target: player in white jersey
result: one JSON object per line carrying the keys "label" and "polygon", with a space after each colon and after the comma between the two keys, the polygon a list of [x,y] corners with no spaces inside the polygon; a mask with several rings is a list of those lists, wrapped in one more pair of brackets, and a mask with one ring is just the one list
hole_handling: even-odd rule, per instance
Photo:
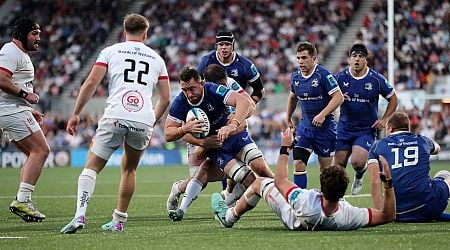
{"label": "player in white jersey", "polygon": [[[126,42],[118,43],[102,50],[88,77],[82,86],[73,113],[68,122],[67,132],[72,135],[76,133],[80,113],[94,92],[106,73],[109,81],[109,95],[106,108],[97,130],[90,149],[85,167],[78,179],[77,208],[74,218],[71,222],[61,229],[61,233],[74,233],[85,226],[86,221],[85,216],[88,203],[94,191],[96,177],[104,167],[111,154],[124,143],[124,154],[122,159],[121,174],[117,207],[114,211],[110,222],[103,225],[102,229],[106,231],[123,232],[123,224],[128,217],[127,210],[135,188],[136,169],[142,154],[149,142],[154,126],[164,113],[169,104],[170,90],[167,70],[163,59],[153,50],[142,43],[146,40],[149,23],[145,17],[137,14],[126,15],[123,23]],[[154,108],[151,101],[154,87],[160,97]]]}
{"label": "player in white jersey", "polygon": [[348,186],[349,179],[344,169],[338,166],[331,166],[322,168],[320,178],[321,190],[309,190],[300,188],[288,179],[288,161],[290,149],[293,141],[293,130],[289,129],[282,133],[282,141],[274,179],[258,177],[246,191],[234,208],[228,208],[219,193],[213,194],[211,203],[215,216],[224,227],[232,227],[244,213],[254,208],[260,199],[262,197],[288,229],[293,230],[351,230],[363,227],[380,225],[393,221],[395,217],[395,198],[389,166],[384,158],[379,158],[383,165],[384,170],[380,176],[384,183],[385,193],[384,205],[382,210],[371,208],[361,208],[355,207],[342,199]]}
{"label": "player in white jersey", "polygon": [[16,21],[13,28],[12,41],[4,45],[0,51],[0,129],[8,133],[10,139],[15,146],[27,156],[27,159],[22,167],[19,181],[20,183],[16,198],[10,205],[10,211],[21,217],[24,221],[28,222],[41,221],[45,219],[45,215],[36,210],[33,205],[31,199],[31,195],[34,189],[43,167],[49,153],[49,147],[40,126],[43,120],[43,115],[38,111],[32,108],[31,104],[36,104],[39,100],[39,96],[33,92],[34,68],[28,52],[37,51],[40,41],[40,28],[36,21],[27,17],[22,17]]}

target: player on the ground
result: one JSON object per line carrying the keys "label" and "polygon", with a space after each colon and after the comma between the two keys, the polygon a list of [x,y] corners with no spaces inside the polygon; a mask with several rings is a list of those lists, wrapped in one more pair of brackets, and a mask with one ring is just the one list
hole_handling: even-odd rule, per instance
{"label": "player on the ground", "polygon": [[[97,175],[102,171],[113,152],[123,144],[124,152],[122,159],[121,174],[117,207],[113,212],[111,221],[101,226],[104,231],[123,232],[123,225],[128,216],[127,210],[135,188],[136,169],[142,155],[150,140],[154,126],[161,117],[169,105],[170,91],[169,81],[166,66],[163,60],[155,51],[144,44],[149,26],[148,20],[143,16],[136,14],[130,14],[125,16],[123,24],[126,41],[107,47],[101,51],[88,77],[82,86],[73,113],[68,122],[67,132],[72,135],[76,133],[80,113],[94,93],[106,73],[110,83],[106,109],[97,130],[88,154],[86,165],[78,180],[77,207],[74,219],[62,229],[60,233],[74,233],[85,226],[87,206],[94,191]],[[154,108],[151,101],[154,87],[159,98]]]}
{"label": "player on the ground", "polygon": [[[384,77],[374,70],[368,67],[367,60],[369,53],[367,48],[364,44],[356,43],[351,48],[349,52],[350,60],[350,67],[340,72],[335,75],[339,86],[344,96],[344,102],[340,107],[340,114],[337,126],[337,133],[336,152],[334,156],[334,164],[345,168],[351,154],[351,163],[356,173],[354,179],[352,186],[352,194],[355,195],[362,189],[363,183],[363,175],[367,168],[366,162],[367,162],[368,151],[375,141],[376,131],[384,128],[387,118],[396,110],[398,101],[397,96],[394,89]],[[381,118],[378,118],[378,106],[379,94],[389,101],[386,110]]]}
{"label": "player on the ground", "polygon": [[378,179],[380,168],[377,160],[381,155],[387,160],[391,168],[393,185],[395,186],[395,191],[397,208],[396,221],[409,222],[428,222],[434,220],[441,220],[450,221],[450,214],[444,212],[448,204],[450,185],[450,172],[446,170],[442,170],[437,172],[432,180],[429,176],[430,168],[430,154],[437,154],[440,150],[439,144],[424,136],[414,134],[410,132],[410,121],[407,114],[399,112],[395,112],[387,119],[386,128],[386,132],[387,136],[373,145],[369,152],[368,165],[372,187],[371,192],[375,208],[380,208],[383,204],[383,197],[380,191],[380,184]]}
{"label": "player on the ground", "polygon": [[50,150],[40,126],[43,121],[43,116],[39,111],[32,108],[31,104],[35,104],[39,102],[39,96],[33,92],[34,69],[29,53],[37,50],[39,46],[41,30],[39,25],[34,19],[27,17],[21,17],[15,21],[13,28],[12,41],[4,45],[0,51],[0,129],[8,133],[10,139],[15,146],[28,157],[21,169],[19,180],[19,188],[16,197],[10,205],[9,210],[19,216],[26,222],[39,222],[47,217],[35,208],[31,200],[31,196],[39,177]]}
{"label": "player on the ground", "polygon": [[318,161],[320,168],[331,165],[333,155],[335,151],[336,133],[336,123],[332,113],[344,100],[341,92],[333,75],[324,67],[316,63],[317,53],[316,46],[308,42],[302,42],[297,45],[296,52],[296,56],[299,68],[292,74],[290,83],[291,89],[288,99],[287,109],[285,122],[288,128],[295,126],[291,119],[299,100],[301,109],[301,120],[297,127],[296,134],[296,140],[293,151],[294,165],[294,182],[301,188],[307,188],[307,177],[306,166],[312,151],[318,155]]}
{"label": "player on the ground", "polygon": [[216,217],[223,226],[230,228],[248,211],[254,208],[260,199],[263,198],[286,227],[291,230],[349,230],[384,224],[394,220],[395,216],[395,199],[389,167],[384,159],[380,158],[384,169],[382,176],[384,181],[385,195],[384,205],[382,209],[355,207],[342,199],[348,186],[349,180],[345,170],[338,166],[323,166],[320,176],[320,190],[309,190],[300,188],[288,179],[288,170],[289,154],[293,139],[293,129],[287,129],[282,135],[280,152],[275,173],[275,179],[259,177],[252,184],[233,208],[226,206],[220,194],[213,194],[211,205]]}

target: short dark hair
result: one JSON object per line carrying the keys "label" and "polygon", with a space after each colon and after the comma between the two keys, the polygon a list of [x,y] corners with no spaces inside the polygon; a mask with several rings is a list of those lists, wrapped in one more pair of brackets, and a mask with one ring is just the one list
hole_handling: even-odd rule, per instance
{"label": "short dark hair", "polygon": [[354,43],[349,51],[349,55],[350,57],[353,53],[364,55],[362,56],[367,57],[369,54],[369,52],[365,44],[361,43]]}
{"label": "short dark hair", "polygon": [[14,22],[12,36],[13,38],[17,39],[23,43],[26,43],[27,39],[28,33],[34,30],[40,29],[40,28],[35,19],[30,17],[20,17]]}
{"label": "short dark hair", "polygon": [[309,55],[312,56],[317,56],[317,49],[315,45],[307,41],[304,41],[299,43],[296,48],[296,52],[300,52],[305,50],[308,51]]}
{"label": "short dark hair", "polygon": [[149,21],[144,16],[137,14],[127,14],[124,18],[123,25],[125,32],[126,32],[132,35],[138,35],[144,33],[142,32],[146,32],[149,27]]}
{"label": "short dark hair", "polygon": [[387,125],[391,127],[392,127],[393,131],[391,132],[400,131],[410,131],[410,120],[407,114],[402,112],[394,112],[388,117],[387,121]]}
{"label": "short dark hair", "polygon": [[221,66],[217,64],[212,64],[208,65],[204,72],[204,75],[205,81],[219,84],[226,83],[227,77],[227,72],[224,67]]}
{"label": "short dark hair", "polygon": [[193,67],[188,65],[182,68],[179,73],[179,80],[185,82],[189,82],[191,79],[200,80],[200,75],[197,70]]}
{"label": "short dark hair", "polygon": [[347,189],[349,183],[349,179],[347,174],[345,168],[334,165],[323,168],[320,174],[320,180],[321,190],[323,195],[325,199],[336,202],[343,197]]}

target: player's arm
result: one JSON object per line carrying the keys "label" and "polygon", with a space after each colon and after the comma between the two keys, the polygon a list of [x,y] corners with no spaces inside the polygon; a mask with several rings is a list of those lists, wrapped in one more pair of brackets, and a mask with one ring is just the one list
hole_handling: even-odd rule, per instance
{"label": "player's arm", "polygon": [[384,198],[383,205],[381,209],[372,208],[372,220],[368,226],[374,226],[383,224],[388,223],[394,220],[396,215],[396,202],[395,197],[394,188],[392,184],[392,178],[389,165],[384,157],[380,156],[379,160],[383,168],[383,172],[378,177],[383,184],[384,188]]}
{"label": "player's arm", "polygon": [[292,121],[292,116],[297,106],[298,100],[296,96],[293,92],[290,92],[289,96],[288,97],[287,108],[285,122],[287,127],[290,128],[294,126],[293,122]]}
{"label": "player's arm", "polygon": [[251,95],[250,95],[255,104],[257,104],[263,97],[265,93],[265,89],[262,82],[261,77],[258,77],[255,81],[251,82],[249,82],[249,84],[253,89],[253,91]]}
{"label": "player's arm", "polygon": [[84,82],[81,88],[75,104],[75,106],[72,114],[68,121],[66,130],[70,135],[74,135],[76,133],[78,124],[80,119],[79,116],[82,110],[87,103],[92,97],[101,81],[105,75],[107,71],[107,67],[99,64],[95,64],[92,69],[87,78]]}
{"label": "player's arm", "polygon": [[380,210],[382,209],[383,205],[383,194],[382,196],[380,173],[379,166],[377,160],[370,160],[368,164],[368,169],[370,178],[371,190],[371,195],[373,204],[373,208]]}
{"label": "player's arm", "polygon": [[398,98],[395,92],[386,100],[388,100],[388,104],[384,113],[381,119],[376,121],[375,122],[372,126],[372,128],[381,129],[385,127],[386,123],[387,120],[392,113],[397,109],[398,103]]}
{"label": "player's arm", "polygon": [[331,94],[332,98],[331,99],[325,108],[317,115],[313,118],[312,124],[317,126],[321,126],[323,123],[325,119],[325,117],[335,110],[344,102],[344,98],[339,88],[338,90],[337,90]]}
{"label": "player's arm", "polygon": [[159,98],[155,106],[155,124],[157,123],[164,113],[169,105],[170,101],[170,86],[168,77],[164,77],[160,79],[156,85],[157,91]]}
{"label": "player's arm", "polygon": [[[191,133],[200,133],[204,132],[204,130],[203,121],[192,118],[192,120],[190,120],[184,123],[178,122],[173,120],[169,118],[167,118],[165,122],[164,131],[165,140],[168,142],[173,141],[175,141],[181,138],[185,139],[184,137],[190,138],[188,134],[197,140],[197,139],[192,136]],[[187,141],[188,140],[184,140],[186,141],[195,145],[199,145],[200,144],[192,140]]]}
{"label": "player's arm", "polygon": [[293,141],[293,135],[294,129],[289,128],[282,132],[281,133],[281,144],[280,153],[277,161],[277,165],[275,171],[275,175],[274,179],[275,187],[279,190],[281,194],[286,195],[287,192],[293,188],[297,187],[295,183],[291,182],[288,178],[288,174],[289,154],[291,150],[291,146]]}
{"label": "player's arm", "polygon": [[235,125],[238,125],[235,127],[237,127],[245,121],[245,119],[251,116],[255,110],[255,106],[249,99],[242,95],[235,92],[231,92],[225,104],[231,106],[235,107],[235,113],[231,123],[233,123],[233,121],[237,121]]}
{"label": "player's arm", "polygon": [[24,90],[23,90],[12,81],[12,74],[7,69],[0,67],[0,89],[4,92],[8,93],[8,94],[22,98],[29,102],[29,103],[34,104],[38,103],[39,99],[38,95],[34,93],[29,93]]}

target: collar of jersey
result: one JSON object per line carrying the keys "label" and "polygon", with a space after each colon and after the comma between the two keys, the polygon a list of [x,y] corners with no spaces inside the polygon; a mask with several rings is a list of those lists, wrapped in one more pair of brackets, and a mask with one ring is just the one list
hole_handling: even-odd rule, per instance
{"label": "collar of jersey", "polygon": [[300,72],[303,78],[307,79],[311,77],[313,75],[317,68],[318,64],[316,63],[312,72],[310,72],[312,73],[306,76],[305,77],[301,71]]}
{"label": "collar of jersey", "polygon": [[236,57],[236,53],[233,51],[232,50],[233,57],[230,63],[226,64],[222,63],[219,58],[218,53],[216,50],[215,54],[217,61],[223,66],[228,66],[230,65],[234,62]]}
{"label": "collar of jersey", "polygon": [[366,66],[367,70],[365,74],[363,76],[359,77],[355,77],[351,72],[351,66],[349,66],[348,71],[349,69],[349,73],[354,79],[359,80],[363,79],[364,78],[368,75],[369,71],[369,67]]}
{"label": "collar of jersey", "polygon": [[192,106],[195,107],[199,106],[202,102],[204,98],[205,93],[204,90],[201,98],[200,101],[196,104],[191,103],[187,97],[186,98],[187,102]]}

